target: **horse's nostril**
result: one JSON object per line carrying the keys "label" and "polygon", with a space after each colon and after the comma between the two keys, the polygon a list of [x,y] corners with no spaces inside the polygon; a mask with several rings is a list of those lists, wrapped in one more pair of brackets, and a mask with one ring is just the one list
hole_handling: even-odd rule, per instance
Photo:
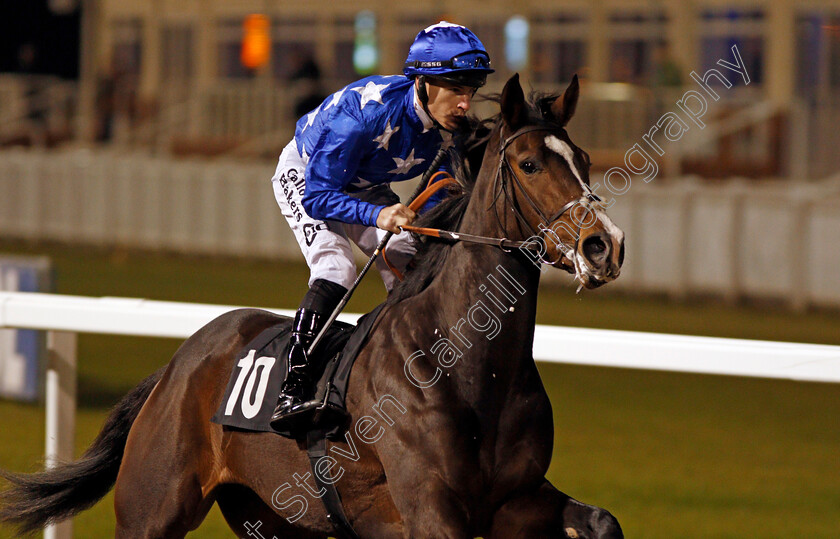
{"label": "horse's nostril", "polygon": [[622,240],[620,247],[620,249],[618,261],[618,265],[620,268],[623,264],[625,253],[625,245],[623,241]]}
{"label": "horse's nostril", "polygon": [[608,250],[608,246],[599,235],[594,235],[585,239],[583,243],[583,254],[590,261],[598,263],[604,259]]}

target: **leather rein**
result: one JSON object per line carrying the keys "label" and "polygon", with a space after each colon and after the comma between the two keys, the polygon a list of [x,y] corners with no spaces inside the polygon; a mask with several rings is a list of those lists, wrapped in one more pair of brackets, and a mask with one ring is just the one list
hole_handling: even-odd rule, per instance
{"label": "leather rein", "polygon": [[[549,219],[528,194],[517,177],[508,160],[506,150],[515,139],[527,133],[538,131],[555,131],[551,127],[532,125],[521,128],[502,141],[499,151],[500,160],[494,180],[494,192],[498,192],[495,196],[491,207],[495,208],[502,191],[511,202],[511,208],[518,220],[532,235],[544,243],[544,233],[549,230],[554,236],[553,240],[558,246],[563,254],[556,261],[550,261],[543,258],[544,246],[535,240],[520,241],[482,236],[431,228],[427,228],[404,225],[401,229],[410,232],[455,242],[460,241],[496,246],[506,252],[510,252],[514,249],[523,249],[536,252],[540,262],[551,265],[557,265],[564,256],[578,266],[574,255],[580,235],[580,223],[574,246],[568,246],[561,242],[549,226],[578,204],[591,211],[592,204],[602,201],[587,185],[581,182],[584,189],[584,196],[567,202]],[[538,231],[527,221],[515,198],[509,190],[510,182],[506,180],[508,176],[512,178],[528,204],[541,220]],[[450,176],[434,181],[439,172],[430,179],[428,187],[409,208],[416,212],[435,192],[457,182]],[[498,211],[494,211],[501,227],[505,228],[499,217]]]}

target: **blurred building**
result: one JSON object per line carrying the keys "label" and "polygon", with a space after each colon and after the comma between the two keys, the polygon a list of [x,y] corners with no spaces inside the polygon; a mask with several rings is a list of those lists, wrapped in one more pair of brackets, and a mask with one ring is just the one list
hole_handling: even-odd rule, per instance
{"label": "blurred building", "polygon": [[[520,72],[525,86],[559,93],[576,73],[582,78],[582,98],[569,127],[570,136],[593,157],[592,178],[611,205],[609,212],[629,237],[627,259],[618,287],[679,296],[691,294],[784,301],[793,306],[840,306],[840,251],[832,248],[840,234],[840,152],[836,151],[836,126],[840,124],[840,0],[762,1],[473,0],[416,2],[375,0],[291,2],[284,0],[62,0],[81,7],[79,76],[76,80],[24,71],[34,58],[25,48],[8,61],[20,62],[16,73],[0,73],[0,236],[213,254],[263,256],[299,260],[299,251],[267,185],[280,150],[291,138],[295,119],[325,95],[368,73],[400,73],[409,45],[419,30],[442,19],[468,25],[484,40],[497,70],[486,90],[497,92],[512,73]],[[478,115],[491,114],[493,104],[476,105]],[[182,155],[221,156],[225,159],[180,159]],[[25,144],[59,150],[7,148]]]}
{"label": "blurred building", "polygon": [[[84,137],[172,149],[180,152],[273,154],[291,135],[295,113],[307,101],[370,72],[399,73],[410,42],[419,30],[443,18],[472,27],[488,47],[498,72],[490,86],[496,91],[514,71],[535,88],[559,91],[575,72],[585,80],[584,106],[590,122],[575,126],[583,143],[603,153],[602,165],[616,161],[664,111],[673,110],[686,88],[698,88],[689,74],[703,75],[721,60],[733,62],[732,46],[737,46],[751,82],[733,76],[734,87],[720,92],[721,100],[708,110],[705,133],[684,141],[685,154],[665,168],[704,174],[760,176],[791,175],[823,176],[840,169],[832,148],[819,142],[827,139],[840,115],[840,0],[807,1],[629,0],[476,0],[413,2],[388,0],[291,2],[284,0],[82,0],[82,54],[77,133]],[[245,19],[258,12],[269,20],[269,54],[264,66],[251,70],[241,61]],[[318,77],[300,76],[307,65],[316,67]]]}

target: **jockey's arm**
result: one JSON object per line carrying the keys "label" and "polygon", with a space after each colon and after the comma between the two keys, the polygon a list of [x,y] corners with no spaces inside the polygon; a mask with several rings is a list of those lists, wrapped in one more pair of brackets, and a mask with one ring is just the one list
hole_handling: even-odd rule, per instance
{"label": "jockey's arm", "polygon": [[[306,168],[305,192],[302,201],[304,209],[310,217],[322,220],[334,220],[351,224],[362,224],[400,234],[399,227],[412,223],[416,217],[416,213],[403,204],[384,206],[374,204],[349,196],[344,189],[357,178],[359,164],[366,151],[367,143],[375,137],[366,130],[362,119],[347,113],[337,113],[331,120],[330,126],[320,138],[318,147],[313,150]],[[436,204],[445,194],[441,192],[424,206],[424,210]]]}
{"label": "jockey's arm", "polygon": [[302,200],[305,212],[312,218],[322,220],[334,220],[351,224],[361,224],[373,227],[377,226],[377,219],[384,207],[350,197],[344,190],[356,178],[359,165],[365,151],[365,142],[373,137],[365,131],[362,121],[347,114],[338,114],[332,120],[330,127],[320,138],[318,146],[312,150],[305,172],[305,190]]}

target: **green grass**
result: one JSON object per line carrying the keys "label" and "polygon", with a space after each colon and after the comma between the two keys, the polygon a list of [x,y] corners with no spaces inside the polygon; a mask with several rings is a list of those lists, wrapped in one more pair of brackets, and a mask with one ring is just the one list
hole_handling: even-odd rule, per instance
{"label": "green grass", "polygon": [[[840,537],[840,386],[779,381],[542,364],[540,369],[555,410],[555,453],[548,476],[558,487],[579,499],[609,508],[618,517],[629,538],[711,538]],[[64,294],[130,296],[167,300],[294,308],[304,292],[308,272],[304,266],[265,260],[220,259],[0,242],[0,252],[49,255],[56,270],[56,292]],[[567,289],[542,287],[538,317],[540,323],[732,337],[840,344],[840,316],[831,312],[791,313],[782,309],[697,301],[678,303],[617,293],[609,288],[578,295]],[[155,368],[166,363],[179,343],[173,340],[79,335],[79,410],[76,448],[80,454],[98,432],[110,405]],[[37,470],[43,450],[44,413],[41,407],[0,401],[0,467],[20,471]],[[113,536],[112,495],[75,519],[76,537],[96,538]],[[370,276],[347,309],[356,313],[371,308],[385,297],[380,281]],[[232,537],[216,509],[193,536],[203,538]],[[10,537],[8,528],[0,528],[0,537]]]}

